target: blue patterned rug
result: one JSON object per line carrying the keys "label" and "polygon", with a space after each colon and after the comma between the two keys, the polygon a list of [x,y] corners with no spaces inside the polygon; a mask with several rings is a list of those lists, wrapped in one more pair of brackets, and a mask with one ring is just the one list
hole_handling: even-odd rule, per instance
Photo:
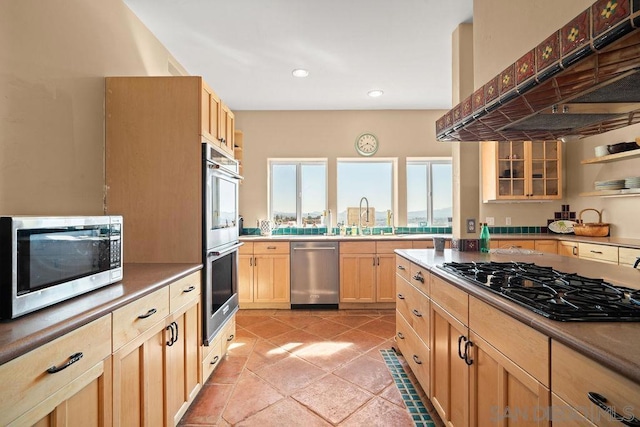
{"label": "blue patterned rug", "polygon": [[389,370],[408,410],[414,421],[416,427],[435,427],[436,425],[422,401],[394,351],[385,349],[380,351]]}

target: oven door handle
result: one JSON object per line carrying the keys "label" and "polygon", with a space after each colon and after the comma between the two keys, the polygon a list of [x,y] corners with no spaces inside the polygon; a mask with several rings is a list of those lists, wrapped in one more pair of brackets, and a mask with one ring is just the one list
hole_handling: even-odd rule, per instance
{"label": "oven door handle", "polygon": [[227,254],[237,250],[245,243],[241,242],[238,242],[240,243],[235,244],[232,246],[223,250],[217,251],[207,251],[207,257],[217,256],[216,257],[227,255]]}
{"label": "oven door handle", "polygon": [[245,178],[240,175],[230,170],[226,169],[222,167],[218,164],[214,162],[209,162],[209,164],[207,165],[209,169],[214,169],[218,171],[220,173],[228,176],[235,179],[239,180],[243,180]]}

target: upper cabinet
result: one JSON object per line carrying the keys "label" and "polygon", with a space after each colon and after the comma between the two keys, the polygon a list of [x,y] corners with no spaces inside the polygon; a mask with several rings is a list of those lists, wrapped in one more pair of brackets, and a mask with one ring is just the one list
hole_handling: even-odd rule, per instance
{"label": "upper cabinet", "polygon": [[222,148],[233,154],[234,150],[234,146],[235,118],[233,113],[225,103],[221,103],[220,112],[220,118],[219,122],[220,124],[218,134],[218,140]]}
{"label": "upper cabinet", "polygon": [[201,104],[201,135],[211,142],[218,141],[218,137],[220,129],[221,107],[221,103],[220,99],[206,83],[202,79]]}
{"label": "upper cabinet", "polygon": [[562,146],[560,141],[488,141],[481,144],[482,157],[483,201],[553,200],[562,198]]}

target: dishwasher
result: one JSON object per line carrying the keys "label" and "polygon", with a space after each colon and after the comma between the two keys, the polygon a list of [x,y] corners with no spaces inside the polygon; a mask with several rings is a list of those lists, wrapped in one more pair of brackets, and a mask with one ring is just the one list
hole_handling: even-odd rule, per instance
{"label": "dishwasher", "polygon": [[304,309],[314,308],[337,309],[339,302],[339,242],[298,241],[290,243],[291,263],[291,309]]}

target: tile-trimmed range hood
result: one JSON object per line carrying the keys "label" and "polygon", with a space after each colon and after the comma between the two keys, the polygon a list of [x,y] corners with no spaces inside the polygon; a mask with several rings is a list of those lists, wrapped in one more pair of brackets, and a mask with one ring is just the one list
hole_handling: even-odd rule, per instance
{"label": "tile-trimmed range hood", "polygon": [[571,136],[589,136],[640,123],[640,18],[640,0],[599,0],[508,67],[436,121],[436,134],[439,141],[536,140],[551,140]]}

